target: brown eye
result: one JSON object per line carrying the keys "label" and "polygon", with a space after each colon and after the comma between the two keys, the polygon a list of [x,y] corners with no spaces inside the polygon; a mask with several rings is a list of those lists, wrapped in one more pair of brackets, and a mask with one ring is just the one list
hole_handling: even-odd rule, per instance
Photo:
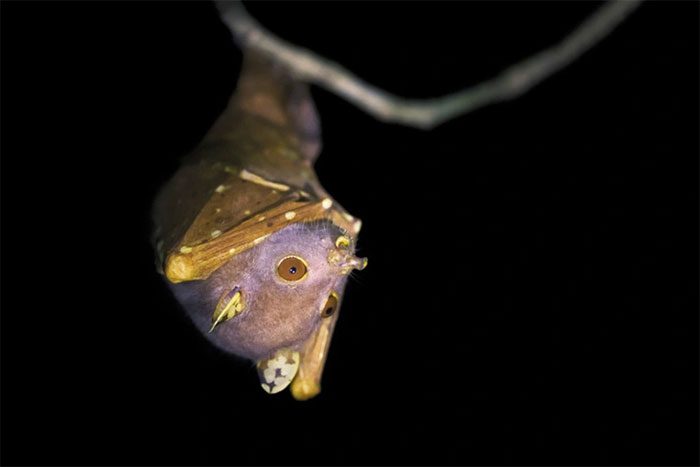
{"label": "brown eye", "polygon": [[283,259],[279,264],[277,268],[277,272],[280,277],[286,281],[295,282],[301,280],[307,273],[307,265],[301,258],[294,256],[290,256]]}
{"label": "brown eye", "polygon": [[322,317],[326,318],[332,316],[338,308],[338,297],[336,293],[331,293],[324,306],[321,313]]}

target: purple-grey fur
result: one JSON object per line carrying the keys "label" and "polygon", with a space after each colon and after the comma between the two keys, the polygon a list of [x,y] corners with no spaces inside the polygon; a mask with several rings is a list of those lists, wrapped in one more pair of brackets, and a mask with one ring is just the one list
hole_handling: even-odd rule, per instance
{"label": "purple-grey fur", "polygon": [[[240,287],[245,307],[241,314],[218,325],[209,338],[218,347],[246,358],[258,360],[269,356],[280,348],[289,347],[298,349],[321,322],[321,309],[332,291],[342,294],[347,278],[338,267],[331,264],[327,260],[329,251],[333,249],[335,240],[342,232],[330,222],[294,223],[274,233],[258,245],[235,256],[206,280],[169,285],[195,324],[203,333],[207,333],[212,323],[212,315],[220,298],[236,287]],[[288,255],[300,256],[308,265],[307,277],[296,283],[286,283],[276,273],[277,264]]]}

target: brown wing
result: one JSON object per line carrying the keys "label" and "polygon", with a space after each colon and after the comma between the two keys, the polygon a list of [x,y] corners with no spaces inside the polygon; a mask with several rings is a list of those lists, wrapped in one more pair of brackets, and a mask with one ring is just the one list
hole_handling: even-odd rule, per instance
{"label": "brown wing", "polygon": [[[164,269],[166,277],[173,283],[205,279],[233,256],[259,244],[274,232],[293,223],[327,219],[349,232],[353,227],[344,213],[333,207],[331,199],[317,200],[309,200],[302,191],[295,191],[285,195],[268,193],[267,198],[278,197],[261,210],[253,211],[237,224],[231,219],[237,219],[238,215],[232,215],[226,221],[229,227],[225,230],[210,228],[224,225],[209,217],[218,215],[214,206],[225,201],[214,198],[202,211],[183,238],[167,256]],[[229,203],[237,203],[237,197],[233,196]]]}
{"label": "brown wing", "polygon": [[306,86],[292,80],[282,71],[251,52],[246,58],[237,89],[228,106],[201,143],[159,195],[154,210],[156,245],[161,270],[173,283],[206,278],[234,255],[254,246],[272,233],[292,223],[327,219],[351,233],[356,221],[330,200],[318,181],[311,165],[320,145],[318,122]]}

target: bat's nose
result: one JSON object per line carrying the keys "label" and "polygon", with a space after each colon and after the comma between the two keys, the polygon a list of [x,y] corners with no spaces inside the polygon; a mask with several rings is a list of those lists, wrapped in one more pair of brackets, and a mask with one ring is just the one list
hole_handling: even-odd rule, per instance
{"label": "bat's nose", "polygon": [[328,260],[329,263],[340,268],[342,274],[346,274],[355,269],[362,270],[366,267],[368,262],[367,258],[362,258],[358,257],[344,249],[334,249],[329,251]]}
{"label": "bat's nose", "polygon": [[350,238],[344,234],[335,239],[335,249],[330,249],[328,257],[328,262],[332,265],[339,267],[342,274],[347,274],[354,269],[361,270],[367,266],[367,258],[361,258],[354,255],[354,249]]}
{"label": "bat's nose", "polygon": [[362,270],[366,267],[368,262],[367,258],[362,258],[352,255],[348,255],[343,258],[339,264],[340,267],[353,269]]}

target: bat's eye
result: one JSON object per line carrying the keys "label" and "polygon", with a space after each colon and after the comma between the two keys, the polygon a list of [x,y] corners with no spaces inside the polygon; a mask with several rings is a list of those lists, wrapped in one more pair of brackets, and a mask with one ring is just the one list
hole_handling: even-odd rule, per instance
{"label": "bat's eye", "polygon": [[322,317],[326,318],[332,316],[336,311],[338,307],[338,297],[336,293],[332,292],[322,309],[321,313]]}
{"label": "bat's eye", "polygon": [[302,259],[296,256],[288,256],[279,263],[277,267],[277,274],[286,281],[295,282],[300,280],[306,276],[308,268],[306,262]]}

